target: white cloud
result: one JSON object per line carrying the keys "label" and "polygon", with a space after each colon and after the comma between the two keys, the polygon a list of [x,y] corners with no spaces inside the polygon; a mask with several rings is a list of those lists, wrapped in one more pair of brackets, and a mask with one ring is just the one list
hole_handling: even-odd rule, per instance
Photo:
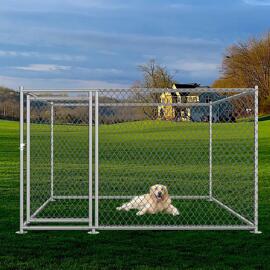
{"label": "white cloud", "polygon": [[98,51],[99,53],[104,55],[113,56],[118,55],[118,53],[114,51],[109,50],[105,50],[104,48],[104,50],[100,50]]}
{"label": "white cloud", "polygon": [[241,0],[246,4],[256,6],[270,6],[270,0]]}
{"label": "white cloud", "polygon": [[91,71],[102,74],[111,74],[118,75],[123,73],[123,71],[119,69],[111,68],[96,68],[92,69],[88,69]]}
{"label": "white cloud", "polygon": [[174,68],[181,71],[192,72],[203,72],[207,71],[210,72],[218,70],[218,64],[209,62],[192,61],[188,60],[178,60],[171,64],[170,65],[171,68]]}
{"label": "white cloud", "polygon": [[108,81],[96,80],[82,80],[68,79],[56,78],[52,79],[34,78],[16,77],[4,76],[0,76],[1,86],[10,87],[8,88],[17,89],[21,85],[29,89],[67,89],[98,88],[124,88],[129,86],[127,84],[113,83]]}
{"label": "white cloud", "polygon": [[67,3],[72,6],[84,8],[90,8],[109,9],[120,9],[129,7],[129,5],[128,4],[124,4],[123,5],[124,1],[120,4],[114,1],[98,0],[75,0],[77,1],[71,0],[64,0],[64,3],[67,4]]}
{"label": "white cloud", "polygon": [[44,58],[57,61],[83,61],[87,59],[85,56],[79,55],[60,54],[46,53],[41,53],[33,51],[14,51],[4,50],[0,50],[0,57],[23,57],[28,58],[28,57],[33,59],[34,58]]}
{"label": "white cloud", "polygon": [[16,57],[17,56],[17,52],[15,51],[6,51],[0,50],[0,57],[1,57],[5,56],[4,57],[8,56],[9,58],[9,56]]}
{"label": "white cloud", "polygon": [[75,66],[74,67],[70,67],[67,69],[65,70],[71,70],[73,74],[79,73],[79,74],[83,75],[90,74],[96,76],[94,75],[102,76],[100,75],[105,76],[120,75],[125,73],[123,70],[115,68],[91,68]]}
{"label": "white cloud", "polygon": [[187,59],[180,59],[182,60],[177,60],[173,62],[172,62],[167,66],[171,69],[177,71],[177,73],[184,73],[195,78],[205,78],[217,76],[217,75],[219,71],[219,64],[218,64],[214,62],[210,62],[197,60]]}
{"label": "white cloud", "polygon": [[116,10],[130,7],[128,3],[114,1],[100,0],[56,0],[58,1],[52,0],[41,1],[31,0],[1,0],[1,8],[0,12],[7,12],[5,11],[12,12],[53,12],[60,11],[63,13],[73,13],[77,10],[81,11],[85,9],[97,9],[112,10]]}
{"label": "white cloud", "polygon": [[182,10],[194,8],[194,5],[189,4],[185,3],[172,3],[174,4],[170,4],[169,7],[175,9],[180,9]]}
{"label": "white cloud", "polygon": [[34,45],[38,42],[49,46],[58,45],[62,46],[67,44],[70,46],[79,46],[84,49],[95,48],[100,51],[108,50],[108,44],[110,44],[110,50],[122,48],[137,49],[144,49],[144,45],[151,48],[157,48],[181,46],[219,46],[223,43],[218,39],[214,39],[195,37],[175,36],[140,34],[132,34],[112,32],[81,30],[74,31],[70,29],[66,30],[54,28],[40,28],[33,26],[26,29],[16,25],[16,35],[11,31],[7,31],[0,25],[0,38],[3,43],[22,45]]}
{"label": "white cloud", "polygon": [[40,54],[40,59],[42,56],[42,58],[46,57],[45,58],[57,61],[84,61],[88,58],[87,57],[80,55],[76,55],[60,54]]}
{"label": "white cloud", "polygon": [[69,70],[72,68],[69,66],[58,65],[50,64],[31,64],[27,66],[21,66],[15,67],[16,69],[28,71],[43,72],[51,72],[62,71]]}

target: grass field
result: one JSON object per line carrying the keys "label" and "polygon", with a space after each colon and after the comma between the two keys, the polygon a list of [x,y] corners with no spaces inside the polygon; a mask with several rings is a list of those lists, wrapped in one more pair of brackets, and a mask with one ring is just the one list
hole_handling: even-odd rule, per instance
{"label": "grass field", "polygon": [[[118,195],[124,196],[148,193],[149,187],[159,182],[168,187],[170,195],[187,196],[209,196],[209,123],[203,123],[143,120],[105,125],[100,125],[99,136],[99,194],[107,196]],[[254,216],[254,208],[253,155],[254,144],[253,131],[254,125],[252,121],[236,123],[214,123],[213,128],[213,196],[253,222]],[[43,211],[38,214],[36,218],[87,218],[88,212],[88,200],[74,199],[58,199],[57,196],[88,196],[88,126],[82,125],[56,124],[54,128],[54,196],[55,200],[47,204]],[[116,207],[123,204],[124,200],[101,200],[99,206],[99,226],[169,225],[173,226],[188,225],[246,225],[241,221],[214,201],[210,202],[205,198],[194,200],[173,199],[173,204],[181,210],[181,215],[174,217],[166,215],[148,215],[141,217],[136,216],[135,212],[115,211]],[[51,180],[50,125],[42,124],[31,124],[31,214],[50,198]]]}
{"label": "grass field", "polygon": [[[259,131],[260,154],[259,158],[260,192],[260,229],[263,235],[254,235],[247,232],[184,232],[102,231],[98,236],[90,236],[83,232],[30,232],[23,236],[14,234],[19,224],[19,175],[18,122],[0,121],[0,214],[0,239],[1,243],[0,256],[0,266],[4,269],[142,269],[240,269],[268,269],[270,264],[270,220],[269,216],[270,194],[270,120],[260,122]],[[199,124],[191,137],[187,127],[181,125],[181,133],[176,122],[168,129],[168,123],[160,122],[157,135],[150,123],[144,124],[144,134],[138,132],[138,124],[130,125],[124,123],[118,126],[101,126],[100,131],[100,169],[101,193],[107,195],[131,192],[132,193],[144,192],[145,186],[152,184],[159,177],[169,186],[174,194],[184,195],[192,193],[199,195],[207,191],[208,172],[207,168],[208,130],[203,123]],[[218,124],[214,127],[213,164],[213,174],[216,181],[216,195],[225,200],[224,191],[230,194],[229,200],[235,207],[243,210],[243,203],[251,203],[249,193],[253,190],[244,185],[246,178],[252,171],[250,166],[251,144],[244,132],[239,133],[237,127],[244,131],[250,130],[249,123],[241,123],[227,128]],[[61,176],[66,176],[66,181],[57,187],[60,195],[70,180],[76,178],[79,182],[72,188],[83,195],[87,170],[83,169],[87,163],[87,138],[83,129],[76,134],[71,129],[59,126],[55,138],[59,153],[56,157],[55,174]],[[36,193],[37,197],[44,188],[45,197],[47,181],[42,179],[41,175],[49,175],[49,153],[38,147],[41,139],[44,146],[49,145],[48,128],[32,127],[33,144],[36,144],[36,152],[30,152],[34,162],[32,176],[40,179],[36,183]],[[239,188],[243,186],[241,203],[237,198],[232,199],[236,193],[228,181],[237,173]],[[118,202],[104,203],[100,206],[104,209],[102,222],[106,223]],[[210,221],[215,219],[210,217],[218,209],[211,209],[211,206],[198,204],[198,213],[203,213]],[[144,177],[148,180],[136,187],[130,183],[130,179]],[[111,183],[115,183],[117,179],[121,180],[121,190],[116,190]],[[183,161],[178,159],[184,155],[185,170],[176,170]],[[191,209],[187,202],[179,202],[180,209]],[[231,150],[232,156],[225,158],[227,149]],[[73,167],[68,166],[69,159],[77,165]],[[81,144],[74,144],[74,134]],[[228,186],[221,185],[223,179],[227,180]],[[194,160],[194,151],[201,155]],[[179,135],[185,144],[179,144]],[[69,145],[69,150],[63,151],[65,145]],[[242,214],[249,215],[249,208]],[[243,148],[248,150],[243,157]],[[151,158],[144,153],[153,153]],[[179,177],[186,180],[179,183]],[[195,222],[202,223],[202,217]],[[221,167],[226,173],[220,174]],[[123,135],[119,141],[119,131]],[[186,212],[186,222],[190,212]],[[57,144],[57,135],[61,143]],[[224,141],[219,141],[221,134]],[[194,146],[187,149],[186,145]],[[198,184],[199,179],[204,185]],[[39,166],[41,159],[43,166]],[[40,183],[44,183],[39,190]],[[166,151],[162,151],[161,145]],[[159,157],[165,152],[165,156]],[[149,223],[153,224],[153,218]]]}

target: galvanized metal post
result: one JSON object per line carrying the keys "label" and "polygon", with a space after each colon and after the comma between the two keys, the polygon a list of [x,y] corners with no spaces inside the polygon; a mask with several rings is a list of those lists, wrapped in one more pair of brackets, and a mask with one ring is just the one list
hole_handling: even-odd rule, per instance
{"label": "galvanized metal post", "polygon": [[212,201],[212,118],[213,118],[212,114],[212,110],[213,104],[212,106],[212,101],[210,101],[209,106],[209,200]]}
{"label": "galvanized metal post", "polygon": [[88,115],[89,119],[88,124],[89,125],[88,129],[89,137],[88,139],[89,145],[88,149],[89,153],[89,166],[88,164],[89,170],[88,180],[89,190],[88,197],[89,207],[88,211],[89,211],[88,215],[89,219],[89,228],[91,228],[93,223],[93,201],[92,203],[93,197],[93,193],[92,195],[93,190],[92,185],[93,185],[92,178],[92,93],[90,90],[88,94],[89,95],[88,108]]}
{"label": "galvanized metal post", "polygon": [[51,116],[50,135],[51,154],[51,201],[55,200],[54,199],[54,105],[52,101],[51,104]]}
{"label": "galvanized metal post", "polygon": [[21,86],[19,90],[20,90],[20,148],[19,146],[20,152],[20,213],[19,217],[20,223],[20,230],[15,233],[22,234],[27,233],[23,230],[24,222],[24,184],[23,180],[24,170],[24,165],[23,161],[24,157],[24,140],[23,136],[24,136],[23,132],[24,124],[24,104],[23,91],[23,87]]}
{"label": "galvanized metal post", "polygon": [[27,190],[26,199],[26,223],[29,223],[30,221],[30,97],[31,96],[27,95],[26,106],[26,129],[27,127],[26,149],[27,153],[26,154],[27,163],[26,172],[26,192]]}
{"label": "galvanized metal post", "polygon": [[95,91],[95,219],[94,226],[95,228],[90,231],[89,234],[98,234],[99,232],[95,230],[97,229],[99,225],[98,218],[99,218],[98,213],[99,208],[98,206],[99,200],[98,196],[99,188],[99,155],[98,147],[99,145],[99,129],[98,131],[99,125],[99,106],[98,91]]}
{"label": "galvanized metal post", "polygon": [[255,86],[254,95],[254,225],[255,227],[253,233],[258,234],[262,233],[258,230],[258,86]]}
{"label": "galvanized metal post", "polygon": [[98,150],[99,144],[99,104],[98,91],[96,91],[95,94],[95,227],[97,228],[99,224],[99,209],[98,205],[99,201],[98,195],[99,197],[99,148]]}

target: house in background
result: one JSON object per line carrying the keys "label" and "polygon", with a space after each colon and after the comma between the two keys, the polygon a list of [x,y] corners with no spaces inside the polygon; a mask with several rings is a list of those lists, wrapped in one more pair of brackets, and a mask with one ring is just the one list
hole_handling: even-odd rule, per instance
{"label": "house in background", "polygon": [[[173,89],[177,90],[174,92],[165,92],[160,95],[160,102],[165,104],[190,103],[209,103],[210,101],[214,101],[222,99],[224,97],[220,94],[216,93],[206,93],[178,92],[177,89],[190,89],[199,87],[208,88],[210,87],[206,86],[201,86],[195,82],[190,84],[173,84],[172,90]],[[159,118],[164,120],[187,121],[194,121],[198,122],[205,121],[209,121],[209,108],[207,107],[198,106],[186,107],[174,105],[175,106],[166,106],[162,105],[158,107],[158,114]],[[231,103],[227,102],[225,103],[221,103],[213,108],[213,114],[212,122],[227,121],[233,121],[235,120],[232,115],[233,113],[233,107]]]}
{"label": "house in background", "polygon": [[[168,120],[174,120],[189,121],[191,116],[190,108],[186,108],[174,106],[162,106],[164,105],[158,107],[158,114],[161,119]],[[172,104],[181,103],[195,103],[199,102],[199,95],[197,94],[185,92],[180,92],[174,91],[176,92],[165,92],[161,94],[160,98],[160,102],[162,103],[169,104],[174,103]],[[172,89],[176,90],[180,88],[182,89],[195,88],[200,86],[200,85],[196,83],[191,83],[193,84],[173,84]]]}

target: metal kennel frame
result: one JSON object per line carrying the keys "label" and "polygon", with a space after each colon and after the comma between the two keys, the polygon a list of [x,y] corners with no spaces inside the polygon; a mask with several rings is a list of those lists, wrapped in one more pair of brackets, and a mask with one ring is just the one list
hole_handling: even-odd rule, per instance
{"label": "metal kennel frame", "polygon": [[[180,93],[192,92],[196,94],[209,93],[223,93],[222,98],[208,102],[182,103],[173,101],[167,104],[154,100],[128,100],[128,93],[136,91],[132,89],[76,89],[68,90],[56,89],[52,90],[44,89],[25,89],[20,86],[20,208],[20,229],[18,233],[22,234],[32,230],[84,230],[94,234],[101,230],[248,230],[256,233],[260,233],[258,229],[258,86],[254,88],[232,88],[220,89],[208,88],[176,89],[136,89],[137,92],[150,93],[172,93],[176,91]],[[240,222],[239,224],[222,224],[179,224],[137,224],[133,223],[124,225],[118,224],[100,224],[100,201],[105,200],[118,200],[129,199],[138,194],[117,195],[100,193],[100,176],[99,157],[101,153],[99,140],[100,136],[99,127],[101,126],[100,111],[102,107],[123,108],[149,107],[154,108],[159,106],[172,106],[184,108],[207,108],[209,115],[207,124],[208,134],[208,188],[208,193],[203,195],[175,194],[171,196],[173,200],[192,201],[206,201],[224,210]],[[229,204],[215,195],[213,184],[215,180],[213,173],[213,163],[215,153],[213,143],[214,137],[213,125],[221,125],[214,117],[216,108],[221,104],[228,103],[237,99],[241,100],[248,96],[251,101],[253,114],[251,117],[253,126],[252,159],[253,166],[252,183],[252,193],[249,193],[252,204],[251,214],[248,218]],[[55,192],[56,183],[55,176],[55,131],[56,124],[55,111],[57,107],[76,107],[76,105],[87,109],[87,121],[84,123],[88,130],[88,165],[87,194],[80,195],[76,194],[60,195]],[[49,197],[32,210],[32,184],[34,180],[31,174],[31,127],[34,122],[31,118],[31,103],[45,104],[48,115],[46,121],[49,139],[47,146],[49,153],[49,171],[46,180],[50,185]],[[51,203],[63,200],[76,200],[87,201],[87,216],[81,217],[38,217]],[[106,101],[101,99],[106,93],[110,93],[111,99]],[[116,93],[124,93],[122,99],[115,101]],[[33,195],[38,202],[38,195]],[[220,171],[215,173],[219,177]],[[220,196],[225,196],[221,191]],[[115,117],[113,112],[111,117]],[[163,121],[159,119],[154,121]]]}

